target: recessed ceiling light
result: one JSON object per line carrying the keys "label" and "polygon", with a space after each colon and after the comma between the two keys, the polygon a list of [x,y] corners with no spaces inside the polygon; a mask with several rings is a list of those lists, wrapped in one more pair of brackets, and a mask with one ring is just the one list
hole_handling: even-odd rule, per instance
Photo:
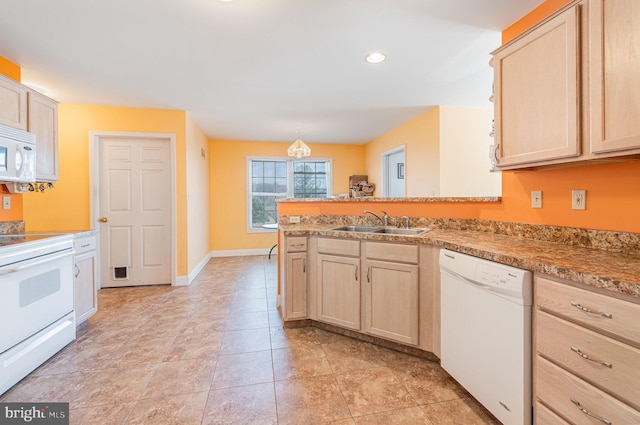
{"label": "recessed ceiling light", "polygon": [[365,61],[368,63],[375,64],[383,62],[386,58],[385,54],[381,52],[373,52],[365,56]]}

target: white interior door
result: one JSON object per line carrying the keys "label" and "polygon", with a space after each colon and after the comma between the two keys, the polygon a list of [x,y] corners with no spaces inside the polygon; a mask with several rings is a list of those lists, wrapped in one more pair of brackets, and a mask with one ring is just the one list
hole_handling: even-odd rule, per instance
{"label": "white interior door", "polygon": [[383,177],[384,191],[383,196],[390,197],[405,197],[405,183],[406,179],[405,172],[405,152],[404,147],[392,150],[383,154]]}
{"label": "white interior door", "polygon": [[101,287],[112,287],[140,285],[170,284],[172,271],[171,174],[171,145],[169,140],[146,138],[133,138],[101,137],[99,144],[99,171],[101,274]]}

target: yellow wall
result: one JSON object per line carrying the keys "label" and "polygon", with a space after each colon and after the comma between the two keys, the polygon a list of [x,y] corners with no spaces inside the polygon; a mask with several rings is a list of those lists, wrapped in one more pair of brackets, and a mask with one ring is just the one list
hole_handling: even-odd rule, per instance
{"label": "yellow wall", "polygon": [[[261,156],[286,158],[286,152],[291,142],[261,142],[239,141],[211,140],[209,145],[210,157],[211,215],[210,232],[211,249],[216,251],[268,248],[276,243],[276,232],[264,233],[248,233],[247,228],[246,163],[247,157]],[[333,158],[333,194],[348,193],[348,179],[350,175],[364,173],[364,147],[360,145],[334,145],[309,143],[313,153],[310,159],[319,158]]]}
{"label": "yellow wall", "polygon": [[439,107],[434,107],[425,113],[405,123],[377,138],[365,145],[365,161],[366,173],[369,177],[369,181],[376,184],[375,196],[382,196],[382,154],[387,151],[405,145],[405,154],[406,196],[413,197],[431,195],[434,191],[439,194],[439,146],[440,140]]}
{"label": "yellow wall", "polygon": [[186,175],[187,183],[186,187],[188,208],[187,207],[188,256],[188,271],[193,271],[203,259],[208,258],[209,251],[210,201],[209,172],[209,145],[208,138],[187,113],[186,128]]}
{"label": "yellow wall", "polygon": [[176,162],[177,272],[179,276],[187,274],[187,219],[185,149],[185,111],[178,111],[100,106],[60,104],[59,109],[59,180],[54,189],[41,193],[28,193],[24,195],[24,217],[28,231],[71,230],[97,228],[96,223],[90,223],[89,174],[89,131],[153,132],[162,133],[174,133],[176,137]]}

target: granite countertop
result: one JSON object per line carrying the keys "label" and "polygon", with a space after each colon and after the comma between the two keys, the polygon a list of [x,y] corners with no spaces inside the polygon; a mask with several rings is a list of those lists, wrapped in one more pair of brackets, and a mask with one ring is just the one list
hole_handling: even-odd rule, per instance
{"label": "granite countertop", "polygon": [[399,198],[387,197],[374,197],[368,196],[352,198],[337,196],[332,198],[281,198],[276,201],[279,203],[298,203],[302,202],[323,203],[345,202],[350,203],[366,202],[387,203],[410,203],[414,202],[419,203],[501,203],[501,197],[403,197]]}
{"label": "granite countertop", "polygon": [[75,238],[88,236],[100,234],[98,229],[90,229],[84,230],[76,229],[74,230],[62,230],[40,231],[27,231],[22,233],[29,236],[44,235],[61,235],[72,234]]}
{"label": "granite countertop", "polygon": [[434,229],[420,236],[406,236],[338,231],[329,230],[337,225],[319,224],[281,224],[280,227],[287,236],[308,235],[340,237],[367,240],[406,242],[430,245],[452,250],[504,264],[570,280],[622,294],[640,297],[640,256],[624,254],[588,248],[478,231]]}

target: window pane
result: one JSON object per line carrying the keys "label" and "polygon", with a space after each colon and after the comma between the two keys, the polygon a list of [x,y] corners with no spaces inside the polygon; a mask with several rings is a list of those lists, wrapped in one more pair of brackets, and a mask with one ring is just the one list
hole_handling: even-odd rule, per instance
{"label": "window pane", "polygon": [[252,181],[252,191],[255,192],[263,192],[263,186],[262,179],[260,178],[253,178]]}
{"label": "window pane", "polygon": [[268,160],[253,160],[250,169],[251,191],[249,195],[251,200],[250,205],[251,210],[249,227],[253,229],[261,229],[263,225],[277,223],[277,198],[284,198],[292,191],[295,198],[319,198],[326,197],[328,184],[327,180],[328,164],[324,162],[308,161],[292,161],[293,179],[288,174],[288,161]]}
{"label": "window pane", "polygon": [[275,162],[264,162],[264,176],[267,177],[275,177]]}
{"label": "window pane", "polygon": [[276,178],[276,193],[282,193],[286,194],[287,192],[287,181],[286,176],[283,178]]}
{"label": "window pane", "polygon": [[255,177],[262,177],[263,175],[263,162],[261,161],[252,161],[252,176]]}

